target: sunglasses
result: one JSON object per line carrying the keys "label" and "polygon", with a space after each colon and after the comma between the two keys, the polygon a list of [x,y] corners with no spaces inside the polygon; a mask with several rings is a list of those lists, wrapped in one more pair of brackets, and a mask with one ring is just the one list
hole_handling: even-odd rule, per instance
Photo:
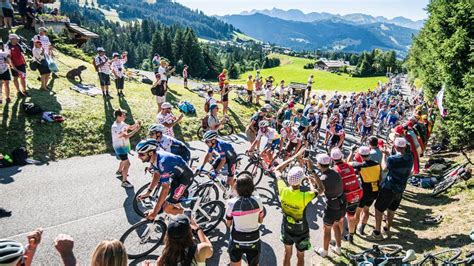
{"label": "sunglasses", "polygon": [[138,153],[138,157],[141,158],[146,157],[146,153]]}

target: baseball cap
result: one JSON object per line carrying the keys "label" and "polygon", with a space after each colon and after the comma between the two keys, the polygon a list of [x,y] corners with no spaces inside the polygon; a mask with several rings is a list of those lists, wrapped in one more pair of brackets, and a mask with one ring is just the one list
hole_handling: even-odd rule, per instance
{"label": "baseball cap", "polygon": [[358,153],[362,156],[368,156],[370,153],[370,148],[366,146],[361,146],[360,148],[359,146]]}
{"label": "baseball cap", "polygon": [[98,47],[97,50],[97,52],[105,52],[105,49],[102,47]]}
{"label": "baseball cap", "polygon": [[172,108],[172,105],[168,102],[164,102],[163,104],[162,102],[161,108],[164,109]]}
{"label": "baseball cap", "polygon": [[406,147],[407,142],[406,142],[405,138],[403,138],[397,137],[399,138],[395,138],[394,143],[395,146],[398,147],[402,148]]}
{"label": "baseball cap", "polygon": [[397,134],[402,135],[404,134],[404,130],[403,126],[399,125],[395,127],[393,131]]}
{"label": "baseball cap", "polygon": [[167,230],[167,234],[169,238],[176,239],[182,238],[189,234],[190,222],[187,216],[180,214],[181,215],[171,216],[168,226]]}
{"label": "baseball cap", "polygon": [[331,162],[331,158],[326,154],[318,154],[316,157],[317,163],[321,164],[322,165],[329,165]]}
{"label": "baseball cap", "polygon": [[343,155],[340,149],[338,148],[333,148],[331,151],[331,159],[336,160],[341,160],[343,156]]}
{"label": "baseball cap", "polygon": [[11,41],[11,39],[15,39],[19,40],[19,36],[16,34],[9,34],[8,37]]}
{"label": "baseball cap", "polygon": [[292,186],[300,185],[302,180],[304,176],[304,172],[303,168],[299,167],[294,167],[289,170],[287,177],[288,175],[287,181],[288,179],[288,184]]}
{"label": "baseball cap", "polygon": [[44,27],[40,27],[39,30],[39,32],[47,32],[47,29]]}
{"label": "baseball cap", "polygon": [[119,56],[119,53],[115,52],[112,54],[112,58],[113,57]]}
{"label": "baseball cap", "polygon": [[408,122],[407,120],[406,126],[410,128],[413,128],[414,124],[413,121],[409,120]]}

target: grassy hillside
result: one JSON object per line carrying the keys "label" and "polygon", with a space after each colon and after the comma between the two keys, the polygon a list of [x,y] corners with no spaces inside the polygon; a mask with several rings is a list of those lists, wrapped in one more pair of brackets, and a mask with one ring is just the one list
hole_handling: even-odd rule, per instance
{"label": "grassy hillside", "polygon": [[[59,78],[54,80],[54,87],[51,92],[39,91],[38,72],[29,72],[27,81],[31,98],[24,99],[16,97],[16,93],[12,93],[12,103],[0,105],[0,137],[0,152],[10,152],[13,148],[27,144],[27,148],[34,157],[45,160],[112,152],[110,132],[110,127],[113,122],[113,110],[119,107],[128,111],[128,123],[132,123],[136,120],[142,120],[145,129],[140,133],[143,138],[147,127],[156,120],[156,102],[150,91],[150,86],[135,82],[126,82],[124,92],[126,97],[122,99],[115,97],[111,100],[104,100],[101,96],[91,97],[83,95],[69,89],[72,84],[65,78],[65,74],[71,69],[80,65],[84,65],[88,68],[82,75],[85,84],[94,84],[98,86],[97,77],[92,65],[71,57],[58,53]],[[175,105],[181,100],[185,99],[192,102],[196,107],[198,113],[197,117],[186,117],[175,129],[177,136],[187,141],[196,138],[195,133],[200,124],[199,117],[203,116],[203,110],[204,100],[196,94],[177,85],[171,85],[171,90],[167,99]],[[21,105],[26,101],[31,101],[46,110],[58,112],[66,118],[65,122],[61,124],[50,123],[42,124],[38,117],[27,117],[21,109]],[[257,108],[248,108],[231,101],[230,106],[232,110],[229,113],[232,122],[242,129]],[[111,86],[112,95],[116,95],[115,87]],[[135,144],[139,137],[132,139]],[[231,94],[232,99],[236,94]]]}
{"label": "grassy hillside", "polygon": [[[313,74],[315,78],[314,79],[313,89],[322,90],[353,91],[365,91],[370,88],[371,89],[375,87],[378,81],[386,82],[387,78],[383,76],[377,77],[360,78],[356,77],[351,77],[345,73],[337,74],[311,69],[304,69],[303,66],[308,63],[313,62],[313,60],[288,56],[280,54],[273,54],[269,57],[278,57],[281,61],[281,65],[278,67],[261,70],[262,75],[265,77],[272,75],[278,82],[281,80],[285,80],[287,84],[290,82],[295,82],[306,83],[310,75]],[[242,73],[239,80],[236,80],[237,83],[244,83],[249,74],[255,75],[255,71]]]}
{"label": "grassy hillside", "polygon": [[236,41],[238,39],[245,41],[252,41],[261,43],[259,42],[262,42],[258,40],[245,34],[234,31],[233,34],[233,40]]}

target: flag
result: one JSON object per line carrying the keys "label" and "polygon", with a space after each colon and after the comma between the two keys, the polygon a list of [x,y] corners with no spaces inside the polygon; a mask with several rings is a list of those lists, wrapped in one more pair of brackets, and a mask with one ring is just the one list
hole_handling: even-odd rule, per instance
{"label": "flag", "polygon": [[436,103],[438,107],[442,117],[445,117],[447,115],[447,111],[443,106],[443,101],[445,89],[445,86],[443,85],[441,90],[438,93],[436,97]]}

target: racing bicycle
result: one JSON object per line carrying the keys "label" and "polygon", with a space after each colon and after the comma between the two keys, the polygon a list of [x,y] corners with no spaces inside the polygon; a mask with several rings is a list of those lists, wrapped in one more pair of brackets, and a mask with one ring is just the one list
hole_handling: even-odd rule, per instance
{"label": "racing bicycle", "polygon": [[401,265],[415,260],[416,256],[415,251],[411,249],[404,252],[402,245],[392,244],[388,244],[386,245],[375,245],[371,248],[355,254],[348,254],[349,258],[358,265]]}

